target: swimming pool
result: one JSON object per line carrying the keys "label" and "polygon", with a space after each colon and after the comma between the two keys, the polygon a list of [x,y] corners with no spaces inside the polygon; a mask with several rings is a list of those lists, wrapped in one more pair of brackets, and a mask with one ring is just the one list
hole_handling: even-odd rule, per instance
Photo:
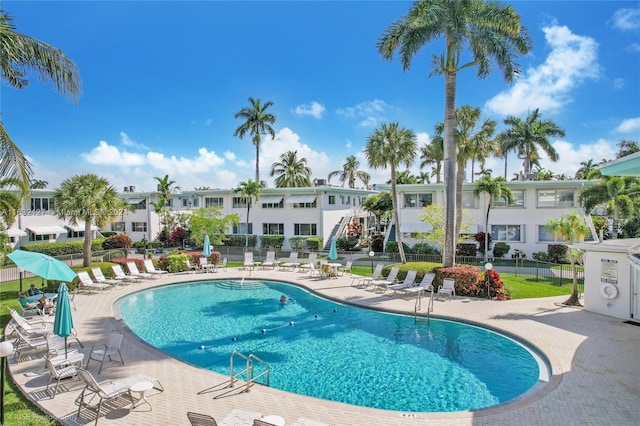
{"label": "swimming pool", "polygon": [[[270,281],[246,281],[220,280],[171,285],[137,292],[119,299],[116,306],[122,318],[139,337],[151,345],[179,359],[218,373],[229,374],[229,356],[235,349],[247,355],[252,353],[271,364],[271,387],[295,393],[361,406],[409,412],[448,412],[480,409],[511,401],[536,386],[545,375],[543,363],[539,357],[516,341],[482,328],[450,321],[432,319],[430,324],[406,316],[391,314],[340,304],[320,298],[292,285]],[[284,293],[290,300],[284,305],[280,305],[279,298]]]}

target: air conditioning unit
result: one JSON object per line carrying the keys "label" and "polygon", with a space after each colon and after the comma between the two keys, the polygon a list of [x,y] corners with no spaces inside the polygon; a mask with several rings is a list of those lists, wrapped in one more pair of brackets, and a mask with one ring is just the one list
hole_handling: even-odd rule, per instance
{"label": "air conditioning unit", "polygon": [[527,180],[537,180],[538,178],[538,173],[531,173],[527,174]]}
{"label": "air conditioning unit", "polygon": [[318,186],[326,186],[327,182],[326,183],[326,179],[316,179],[315,183],[317,187]]}
{"label": "air conditioning unit", "polygon": [[125,186],[124,188],[124,192],[129,192],[129,186]]}

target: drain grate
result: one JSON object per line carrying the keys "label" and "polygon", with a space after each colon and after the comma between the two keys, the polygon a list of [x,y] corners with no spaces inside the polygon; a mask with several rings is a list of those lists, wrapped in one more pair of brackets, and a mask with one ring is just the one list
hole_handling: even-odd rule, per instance
{"label": "drain grate", "polygon": [[629,324],[637,326],[640,326],[640,322],[633,321],[629,320],[630,321],[624,321],[625,324]]}

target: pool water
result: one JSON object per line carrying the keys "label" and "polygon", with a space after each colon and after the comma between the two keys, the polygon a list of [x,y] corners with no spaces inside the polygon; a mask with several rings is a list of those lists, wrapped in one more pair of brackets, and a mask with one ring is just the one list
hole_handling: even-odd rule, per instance
{"label": "pool water", "polygon": [[[269,363],[271,368],[270,386],[299,394],[373,408],[413,412],[448,412],[480,409],[509,401],[526,392],[538,383],[540,376],[539,359],[518,342],[483,328],[445,320],[415,321],[413,317],[390,314],[340,304],[323,299],[291,285],[268,281],[240,281],[224,280],[172,285],[146,290],[123,297],[116,303],[122,318],[140,338],[174,357],[212,371],[229,375],[230,353],[236,350],[246,355],[253,354]],[[236,357],[236,369],[244,369],[244,362]],[[289,301],[282,306],[278,300],[284,293]]]}

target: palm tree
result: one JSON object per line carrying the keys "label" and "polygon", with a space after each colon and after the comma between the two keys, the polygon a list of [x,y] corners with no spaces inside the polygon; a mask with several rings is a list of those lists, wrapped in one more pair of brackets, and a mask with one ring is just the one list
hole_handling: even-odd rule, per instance
{"label": "palm tree", "polygon": [[511,189],[506,184],[506,180],[502,177],[493,178],[488,174],[484,174],[475,184],[474,193],[477,197],[482,193],[486,193],[488,197],[486,217],[485,218],[485,222],[484,261],[487,262],[488,252],[488,230],[489,216],[492,205],[495,199],[504,198],[509,203],[513,203],[513,195]]}
{"label": "palm tree", "polygon": [[595,164],[593,159],[589,159],[588,161],[584,161],[580,162],[580,166],[581,166],[578,170],[575,175],[575,179],[588,179],[588,177],[592,171],[596,169],[597,165],[598,164]]}
{"label": "palm tree", "polygon": [[536,109],[523,120],[514,116],[508,116],[503,123],[511,127],[504,131],[500,135],[500,139],[503,145],[502,152],[515,151],[518,153],[518,157],[523,159],[524,175],[530,174],[533,164],[539,165],[539,155],[538,148],[542,149],[550,159],[555,162],[558,161],[558,154],[549,141],[549,137],[565,137],[565,130],[551,120],[542,120],[539,109]]}
{"label": "palm tree", "polygon": [[260,182],[259,169],[259,156],[261,140],[261,135],[268,134],[275,139],[275,132],[271,125],[275,123],[276,117],[265,110],[274,104],[270,100],[261,105],[261,99],[255,99],[249,96],[248,100],[251,106],[249,107],[244,107],[234,115],[234,118],[240,118],[245,121],[234,131],[234,136],[238,136],[242,139],[248,132],[252,137],[252,141],[256,149],[256,159],[255,182]]}
{"label": "palm tree", "polygon": [[262,186],[257,182],[249,180],[245,182],[240,182],[239,186],[233,191],[236,192],[246,199],[247,204],[246,227],[246,232],[245,247],[248,247],[249,219],[250,208],[251,208],[253,203],[259,200],[262,190]]}
{"label": "palm tree", "polygon": [[297,156],[297,151],[288,151],[280,156],[280,161],[272,164],[270,175],[271,177],[276,176],[275,182],[276,188],[291,187],[306,187],[311,186],[311,170],[307,165],[307,159],[303,157],[299,159]]}
{"label": "palm tree", "polygon": [[84,259],[83,266],[88,267],[91,262],[91,227],[94,222],[100,228],[115,219],[126,209],[125,202],[118,195],[114,187],[105,179],[93,174],[76,175],[63,181],[58,189],[53,194],[54,207],[56,215],[62,219],[69,220],[71,224],[76,225],[81,221],[85,223],[83,255]]}
{"label": "palm tree", "polygon": [[360,179],[367,187],[370,180],[370,175],[366,172],[359,170],[360,163],[355,156],[348,156],[341,170],[332,171],[328,176],[329,183],[332,177],[337,176],[343,187],[346,181],[349,188],[355,188],[355,183],[356,179]]}
{"label": "palm tree", "polygon": [[32,189],[44,189],[47,187],[48,183],[47,181],[41,180],[31,180],[30,187]]}
{"label": "palm tree", "polygon": [[[575,211],[565,215],[558,219],[553,219],[547,222],[546,227],[558,237],[570,243],[573,243],[582,240],[588,234],[589,229],[584,219]],[[579,254],[576,249],[575,253],[570,247],[569,256],[573,273],[573,286],[572,293],[568,299],[562,304],[573,306],[580,306],[577,279],[576,260]]]}
{"label": "palm tree", "polygon": [[380,226],[383,216],[388,215],[388,213],[393,211],[393,201],[390,193],[386,192],[383,192],[371,195],[363,200],[362,205],[363,209],[373,215],[376,220],[376,231],[380,233],[381,229]]}
{"label": "palm tree", "polygon": [[[13,88],[22,89],[28,86],[27,71],[35,72],[39,79],[46,83],[51,83],[57,92],[77,103],[81,90],[81,84],[78,70],[75,64],[58,49],[39,40],[17,32],[12,19],[6,12],[0,9],[0,67],[2,71],[2,80]],[[18,179],[22,181],[21,186],[25,189],[29,188],[30,177],[32,173],[31,164],[11,138],[0,119],[0,178]],[[23,191],[25,197],[29,196],[27,191]]]}
{"label": "palm tree", "polygon": [[436,177],[436,183],[441,183],[441,179],[442,163],[444,159],[444,150],[442,137],[432,139],[430,143],[420,148],[420,159],[422,160],[420,164],[420,170],[430,164],[436,164],[432,169],[431,177]]}
{"label": "palm tree", "polygon": [[[521,71],[516,59],[518,55],[528,53],[532,43],[525,27],[521,25],[521,19],[513,7],[492,1],[466,0],[421,0],[413,3],[407,14],[387,28],[378,41],[377,46],[379,52],[385,60],[392,60],[395,50],[399,51],[403,70],[409,70],[413,59],[425,44],[444,39],[447,50],[438,56],[434,55],[432,61],[433,67],[431,75],[443,75],[445,79],[444,155],[445,197],[445,242],[443,257],[445,267],[452,266],[455,260],[456,239],[455,235],[456,155],[455,129],[456,121],[456,85],[458,72],[464,68],[477,67],[477,74],[480,79],[490,76],[492,59],[503,72],[504,79],[510,83]],[[460,63],[460,58],[469,58],[469,63]],[[468,50],[471,55],[463,55],[463,50]]]}
{"label": "palm tree", "polygon": [[381,124],[380,128],[374,130],[369,136],[364,150],[369,166],[375,169],[380,168],[389,168],[391,172],[391,189],[393,208],[393,220],[396,226],[395,230],[401,262],[406,264],[406,259],[401,237],[399,216],[398,211],[398,201],[396,171],[397,167],[404,163],[408,168],[416,157],[417,151],[417,141],[415,133],[411,130],[400,126],[396,121],[388,125],[385,123]]}
{"label": "palm tree", "polygon": [[15,195],[15,192],[10,192],[4,189],[13,186],[20,188],[22,181],[17,179],[4,179],[0,181],[0,220],[4,226],[0,229],[7,229],[12,226],[19,211],[22,206],[21,202],[22,196]]}
{"label": "palm tree", "polygon": [[179,186],[174,186],[175,181],[170,179],[168,174],[163,177],[153,177],[157,182],[157,187],[154,195],[158,197],[157,202],[153,203],[155,210],[158,214],[161,228],[160,231],[160,241],[168,241],[169,237],[169,229],[171,226],[171,215],[168,207],[170,206],[174,191],[179,190]]}
{"label": "palm tree", "polygon": [[616,153],[616,158],[620,158],[640,151],[640,146],[637,141],[627,140],[622,140],[616,145],[620,148],[617,154]]}
{"label": "palm tree", "polygon": [[[396,173],[396,183],[401,185],[412,184],[416,184],[420,183],[418,177],[412,174],[409,170],[404,170],[406,171],[401,171]],[[390,184],[391,184],[391,180],[389,180],[385,183]]]}

